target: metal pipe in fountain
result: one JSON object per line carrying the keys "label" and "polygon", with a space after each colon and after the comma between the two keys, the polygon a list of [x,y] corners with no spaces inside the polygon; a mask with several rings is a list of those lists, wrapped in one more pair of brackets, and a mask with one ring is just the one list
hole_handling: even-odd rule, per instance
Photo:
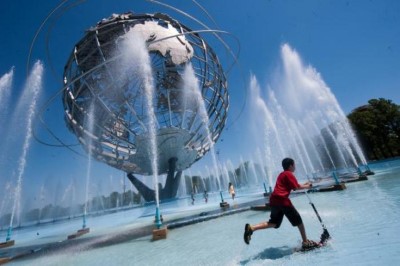
{"label": "metal pipe in fountain", "polygon": [[[11,240],[12,226],[9,226],[9,227],[7,231],[6,241],[1,243],[0,244],[0,248],[4,248],[12,246],[15,244],[15,240]],[[0,260],[0,264],[2,264],[1,262]]]}
{"label": "metal pipe in fountain", "polygon": [[[15,240],[11,240],[12,227],[11,225],[8,229],[7,233],[6,240],[5,242],[0,243],[0,249],[3,248],[9,247],[14,245],[15,244]],[[3,262],[1,259],[5,259],[4,260],[4,263],[8,261],[7,258],[4,258],[0,257],[0,263],[1,265]]]}
{"label": "metal pipe in fountain", "polygon": [[272,189],[270,185],[269,188],[269,192],[267,189],[265,182],[263,182],[264,190],[265,191],[263,195],[265,196],[263,197],[267,197],[272,193]]}
{"label": "metal pipe in fountain", "polygon": [[[369,164],[365,164],[365,165],[361,165],[357,167],[357,172],[360,176],[363,175],[374,175],[374,172],[370,170],[370,169],[368,165]],[[365,169],[364,173],[361,169],[362,166],[366,167],[365,168]]]}
{"label": "metal pipe in fountain", "polygon": [[340,183],[336,171],[334,171],[333,170],[332,175],[335,180],[335,183],[331,189],[329,190],[333,191],[338,190],[342,190],[346,189],[346,187],[344,183]]}
{"label": "metal pipe in fountain", "polygon": [[332,173],[332,175],[335,181],[336,185],[339,185],[340,183],[338,179],[337,174],[334,170]]}
{"label": "metal pipe in fountain", "polygon": [[346,189],[346,185],[344,183],[340,183],[337,174],[335,170],[334,172],[333,170],[332,175],[335,181],[335,184],[327,187],[322,187],[314,191],[321,192],[326,192],[333,191],[342,190]]}
{"label": "metal pipe in fountain", "polygon": [[156,224],[157,229],[160,229],[162,225],[162,223],[160,211],[158,205],[156,208],[155,222],[155,226]]}
{"label": "metal pipe in fountain", "polygon": [[83,220],[82,229],[85,229],[86,227],[86,213],[84,213],[83,216]]}
{"label": "metal pipe in fountain", "polygon": [[9,226],[8,230],[7,231],[6,242],[7,242],[11,239],[12,227],[13,226]]}
{"label": "metal pipe in fountain", "polygon": [[225,202],[222,194],[222,191],[220,191],[221,202],[220,205],[221,208],[228,208],[229,207],[229,203]]}
{"label": "metal pipe in fountain", "polygon": [[265,182],[263,182],[263,186],[264,186],[265,193],[268,193]]}

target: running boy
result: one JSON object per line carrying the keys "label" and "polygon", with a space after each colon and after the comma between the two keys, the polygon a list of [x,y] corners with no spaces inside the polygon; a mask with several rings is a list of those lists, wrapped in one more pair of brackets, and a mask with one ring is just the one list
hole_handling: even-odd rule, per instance
{"label": "running boy", "polygon": [[312,188],[312,184],[308,182],[300,185],[293,173],[295,170],[295,163],[293,159],[289,158],[285,158],[282,162],[283,171],[278,176],[274,190],[270,196],[269,204],[271,207],[271,212],[269,222],[263,222],[255,225],[245,224],[244,240],[246,244],[250,244],[251,236],[254,231],[261,229],[275,228],[279,228],[282,222],[284,216],[286,216],[292,225],[298,227],[301,235],[303,247],[308,247],[316,245],[316,243],[307,239],[304,225],[303,224],[301,216],[293,205],[289,198],[290,192],[293,190]]}

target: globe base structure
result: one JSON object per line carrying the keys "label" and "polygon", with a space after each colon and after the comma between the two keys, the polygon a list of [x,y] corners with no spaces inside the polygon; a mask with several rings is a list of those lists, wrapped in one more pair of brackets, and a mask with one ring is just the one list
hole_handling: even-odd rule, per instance
{"label": "globe base structure", "polygon": [[[166,181],[164,187],[159,183],[158,188],[159,199],[162,200],[173,198],[175,198],[178,190],[182,174],[182,171],[176,171],[176,164],[178,159],[175,157],[169,159],[168,162],[169,167]],[[142,182],[132,173],[128,173],[127,176],[128,178],[147,202],[155,201],[155,190],[149,188]]]}

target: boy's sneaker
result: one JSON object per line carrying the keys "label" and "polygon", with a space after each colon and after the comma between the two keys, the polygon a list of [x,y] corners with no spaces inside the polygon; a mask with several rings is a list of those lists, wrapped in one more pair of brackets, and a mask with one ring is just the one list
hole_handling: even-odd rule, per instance
{"label": "boy's sneaker", "polygon": [[244,237],[244,242],[247,244],[249,244],[251,239],[251,234],[252,236],[253,230],[251,228],[250,224],[246,224],[245,226]]}
{"label": "boy's sneaker", "polygon": [[312,249],[316,247],[319,247],[319,244],[316,242],[311,240],[307,240],[307,241],[302,243],[302,248],[303,250],[307,250]]}

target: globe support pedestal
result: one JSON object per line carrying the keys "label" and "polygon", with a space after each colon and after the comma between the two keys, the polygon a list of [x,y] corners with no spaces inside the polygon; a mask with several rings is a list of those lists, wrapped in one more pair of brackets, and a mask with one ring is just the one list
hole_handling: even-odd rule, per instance
{"label": "globe support pedestal", "polygon": [[222,191],[220,191],[221,202],[220,203],[220,207],[224,209],[226,208],[230,208],[228,207],[230,206],[229,203],[225,202],[222,194]]}
{"label": "globe support pedestal", "polygon": [[152,234],[153,237],[152,238],[153,241],[161,240],[162,239],[166,239],[167,237],[167,233],[168,231],[166,226],[165,226],[163,227],[162,227],[158,229],[153,229]]}
{"label": "globe support pedestal", "polygon": [[[164,188],[160,188],[158,192],[159,192],[159,199],[162,200],[168,199],[175,198],[179,187],[180,181],[182,175],[182,171],[179,171],[175,174],[177,158],[171,158],[168,160],[169,168],[166,181]],[[147,202],[155,201],[155,191],[147,187],[147,186],[131,173],[128,173],[127,176],[128,178]],[[162,186],[158,183],[159,187]]]}

